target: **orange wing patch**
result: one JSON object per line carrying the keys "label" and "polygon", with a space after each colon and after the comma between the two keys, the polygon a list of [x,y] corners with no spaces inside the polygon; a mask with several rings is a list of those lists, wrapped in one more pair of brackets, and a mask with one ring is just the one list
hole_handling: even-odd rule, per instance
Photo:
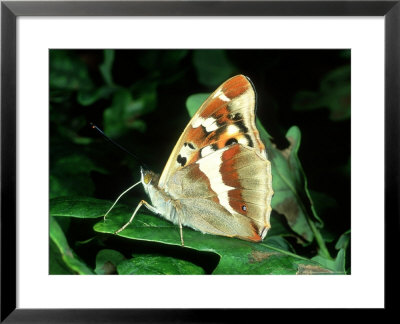
{"label": "orange wing patch", "polygon": [[243,239],[251,241],[258,242],[262,241],[262,237],[258,234],[256,227],[252,222],[251,224],[253,232],[253,235],[248,237],[243,237]]}
{"label": "orange wing patch", "polygon": [[160,187],[164,186],[167,178],[174,172],[214,152],[227,146],[239,143],[245,146],[256,147],[260,147],[260,152],[265,149],[259,145],[258,135],[255,125],[255,117],[254,113],[255,103],[255,93],[252,85],[248,79],[242,75],[238,75],[228,80],[224,83],[212,94],[208,98],[199,109],[183,132],[174,149],[161,175],[159,183]]}
{"label": "orange wing patch", "polygon": [[211,116],[217,111],[225,107],[226,109],[227,105],[227,102],[220,99],[219,97],[211,99],[211,100],[205,107],[203,111],[198,115],[203,118],[207,118]]}
{"label": "orange wing patch", "polygon": [[248,90],[249,86],[249,81],[245,76],[241,75],[235,77],[230,79],[223,84],[222,91],[225,95],[227,97],[231,99],[232,99],[243,94],[244,92]]}

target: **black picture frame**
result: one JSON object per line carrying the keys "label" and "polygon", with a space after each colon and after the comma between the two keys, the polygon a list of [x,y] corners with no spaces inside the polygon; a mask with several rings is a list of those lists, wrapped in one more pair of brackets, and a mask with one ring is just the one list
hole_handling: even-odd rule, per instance
{"label": "black picture frame", "polygon": [[[396,302],[390,298],[395,288],[396,276],[392,267],[388,265],[391,253],[397,246],[388,242],[399,235],[399,151],[400,57],[400,0],[393,1],[121,1],[74,1],[70,2],[58,1],[2,1],[1,6],[1,196],[1,322],[12,323],[25,323],[38,322],[57,323],[116,322],[120,323],[131,322],[228,322],[237,320],[239,310],[228,310],[218,309],[210,313],[203,310],[195,310],[111,309],[16,309],[16,302],[16,162],[16,42],[17,38],[16,19],[20,16],[379,16],[385,18],[385,204],[385,309],[390,309]],[[263,319],[265,310],[251,310],[251,319]]]}

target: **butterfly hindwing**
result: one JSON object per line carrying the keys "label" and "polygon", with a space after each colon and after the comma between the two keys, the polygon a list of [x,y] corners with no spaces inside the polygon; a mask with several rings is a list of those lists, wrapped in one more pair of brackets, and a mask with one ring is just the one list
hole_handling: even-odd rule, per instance
{"label": "butterfly hindwing", "polygon": [[214,234],[241,238],[246,240],[259,241],[270,227],[269,221],[270,205],[266,203],[270,200],[272,190],[270,172],[270,163],[252,148],[241,145],[237,143],[216,151],[192,164],[177,171],[167,182],[168,191],[172,198],[179,199],[179,208],[182,213],[182,224],[210,233],[211,228]]}

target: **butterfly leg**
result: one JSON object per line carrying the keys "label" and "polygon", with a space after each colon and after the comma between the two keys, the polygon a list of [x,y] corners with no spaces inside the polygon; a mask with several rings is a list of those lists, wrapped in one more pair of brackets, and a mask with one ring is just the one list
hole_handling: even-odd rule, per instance
{"label": "butterfly leg", "polygon": [[179,202],[175,202],[176,204],[175,206],[178,217],[179,227],[180,231],[181,245],[184,246],[183,233],[182,224],[181,215],[181,211]]}
{"label": "butterfly leg", "polygon": [[141,200],[137,206],[131,217],[128,222],[115,232],[114,234],[117,234],[122,231],[128,226],[131,224],[136,214],[142,205],[145,205],[145,207],[156,214],[158,214],[157,209],[150,205],[150,204],[143,200]]}
{"label": "butterfly leg", "polygon": [[120,195],[109,209],[104,216],[104,220],[105,220],[110,211],[111,211],[116,204],[123,195],[136,186],[140,183],[142,182],[140,181],[138,182],[132,186],[130,187],[126,190]]}
{"label": "butterfly leg", "polygon": [[178,217],[179,221],[180,235],[181,241],[181,245],[184,246],[183,234],[182,225],[181,219],[179,215],[179,219]]}
{"label": "butterfly leg", "polygon": [[184,246],[183,234],[182,227],[181,221],[180,223],[179,221],[180,235],[181,241],[181,245]]}

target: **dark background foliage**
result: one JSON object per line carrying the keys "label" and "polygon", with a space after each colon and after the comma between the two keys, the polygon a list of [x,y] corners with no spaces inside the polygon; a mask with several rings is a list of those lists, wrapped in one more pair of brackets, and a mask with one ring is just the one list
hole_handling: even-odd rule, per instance
{"label": "dark background foliage", "polygon": [[[124,190],[140,179],[138,159],[160,174],[174,146],[190,117],[186,109],[188,99],[192,94],[213,92],[225,79],[237,74],[244,74],[254,82],[258,97],[257,117],[270,135],[277,149],[284,150],[290,145],[285,136],[289,128],[296,124],[302,133],[298,154],[305,176],[313,207],[321,220],[318,229],[330,255],[316,260],[324,267],[332,270],[344,233],[349,237],[350,221],[350,50],[50,50],[50,204],[51,208],[50,273],[130,273],[128,263],[136,259],[136,273],[169,273],[213,273],[220,259],[218,255],[198,248],[192,249],[150,240],[134,240],[94,231],[93,227],[100,219],[101,213],[88,216],[91,212],[101,210],[106,211],[111,202]],[[308,242],[290,228],[286,219],[275,210],[271,215],[273,228],[277,228],[275,235],[281,238],[280,247],[287,244],[289,252],[308,259],[321,255],[321,246],[314,240]],[[140,199],[146,199],[144,191],[138,185],[120,201],[133,211]],[[103,129],[105,133],[137,156],[137,160],[111,144],[89,126],[91,122]],[[346,265],[341,268],[348,274],[350,270],[348,243],[344,246]],[[76,211],[78,199],[88,198]],[[95,205],[105,200],[104,205]],[[180,272],[176,269],[189,269]]]}

